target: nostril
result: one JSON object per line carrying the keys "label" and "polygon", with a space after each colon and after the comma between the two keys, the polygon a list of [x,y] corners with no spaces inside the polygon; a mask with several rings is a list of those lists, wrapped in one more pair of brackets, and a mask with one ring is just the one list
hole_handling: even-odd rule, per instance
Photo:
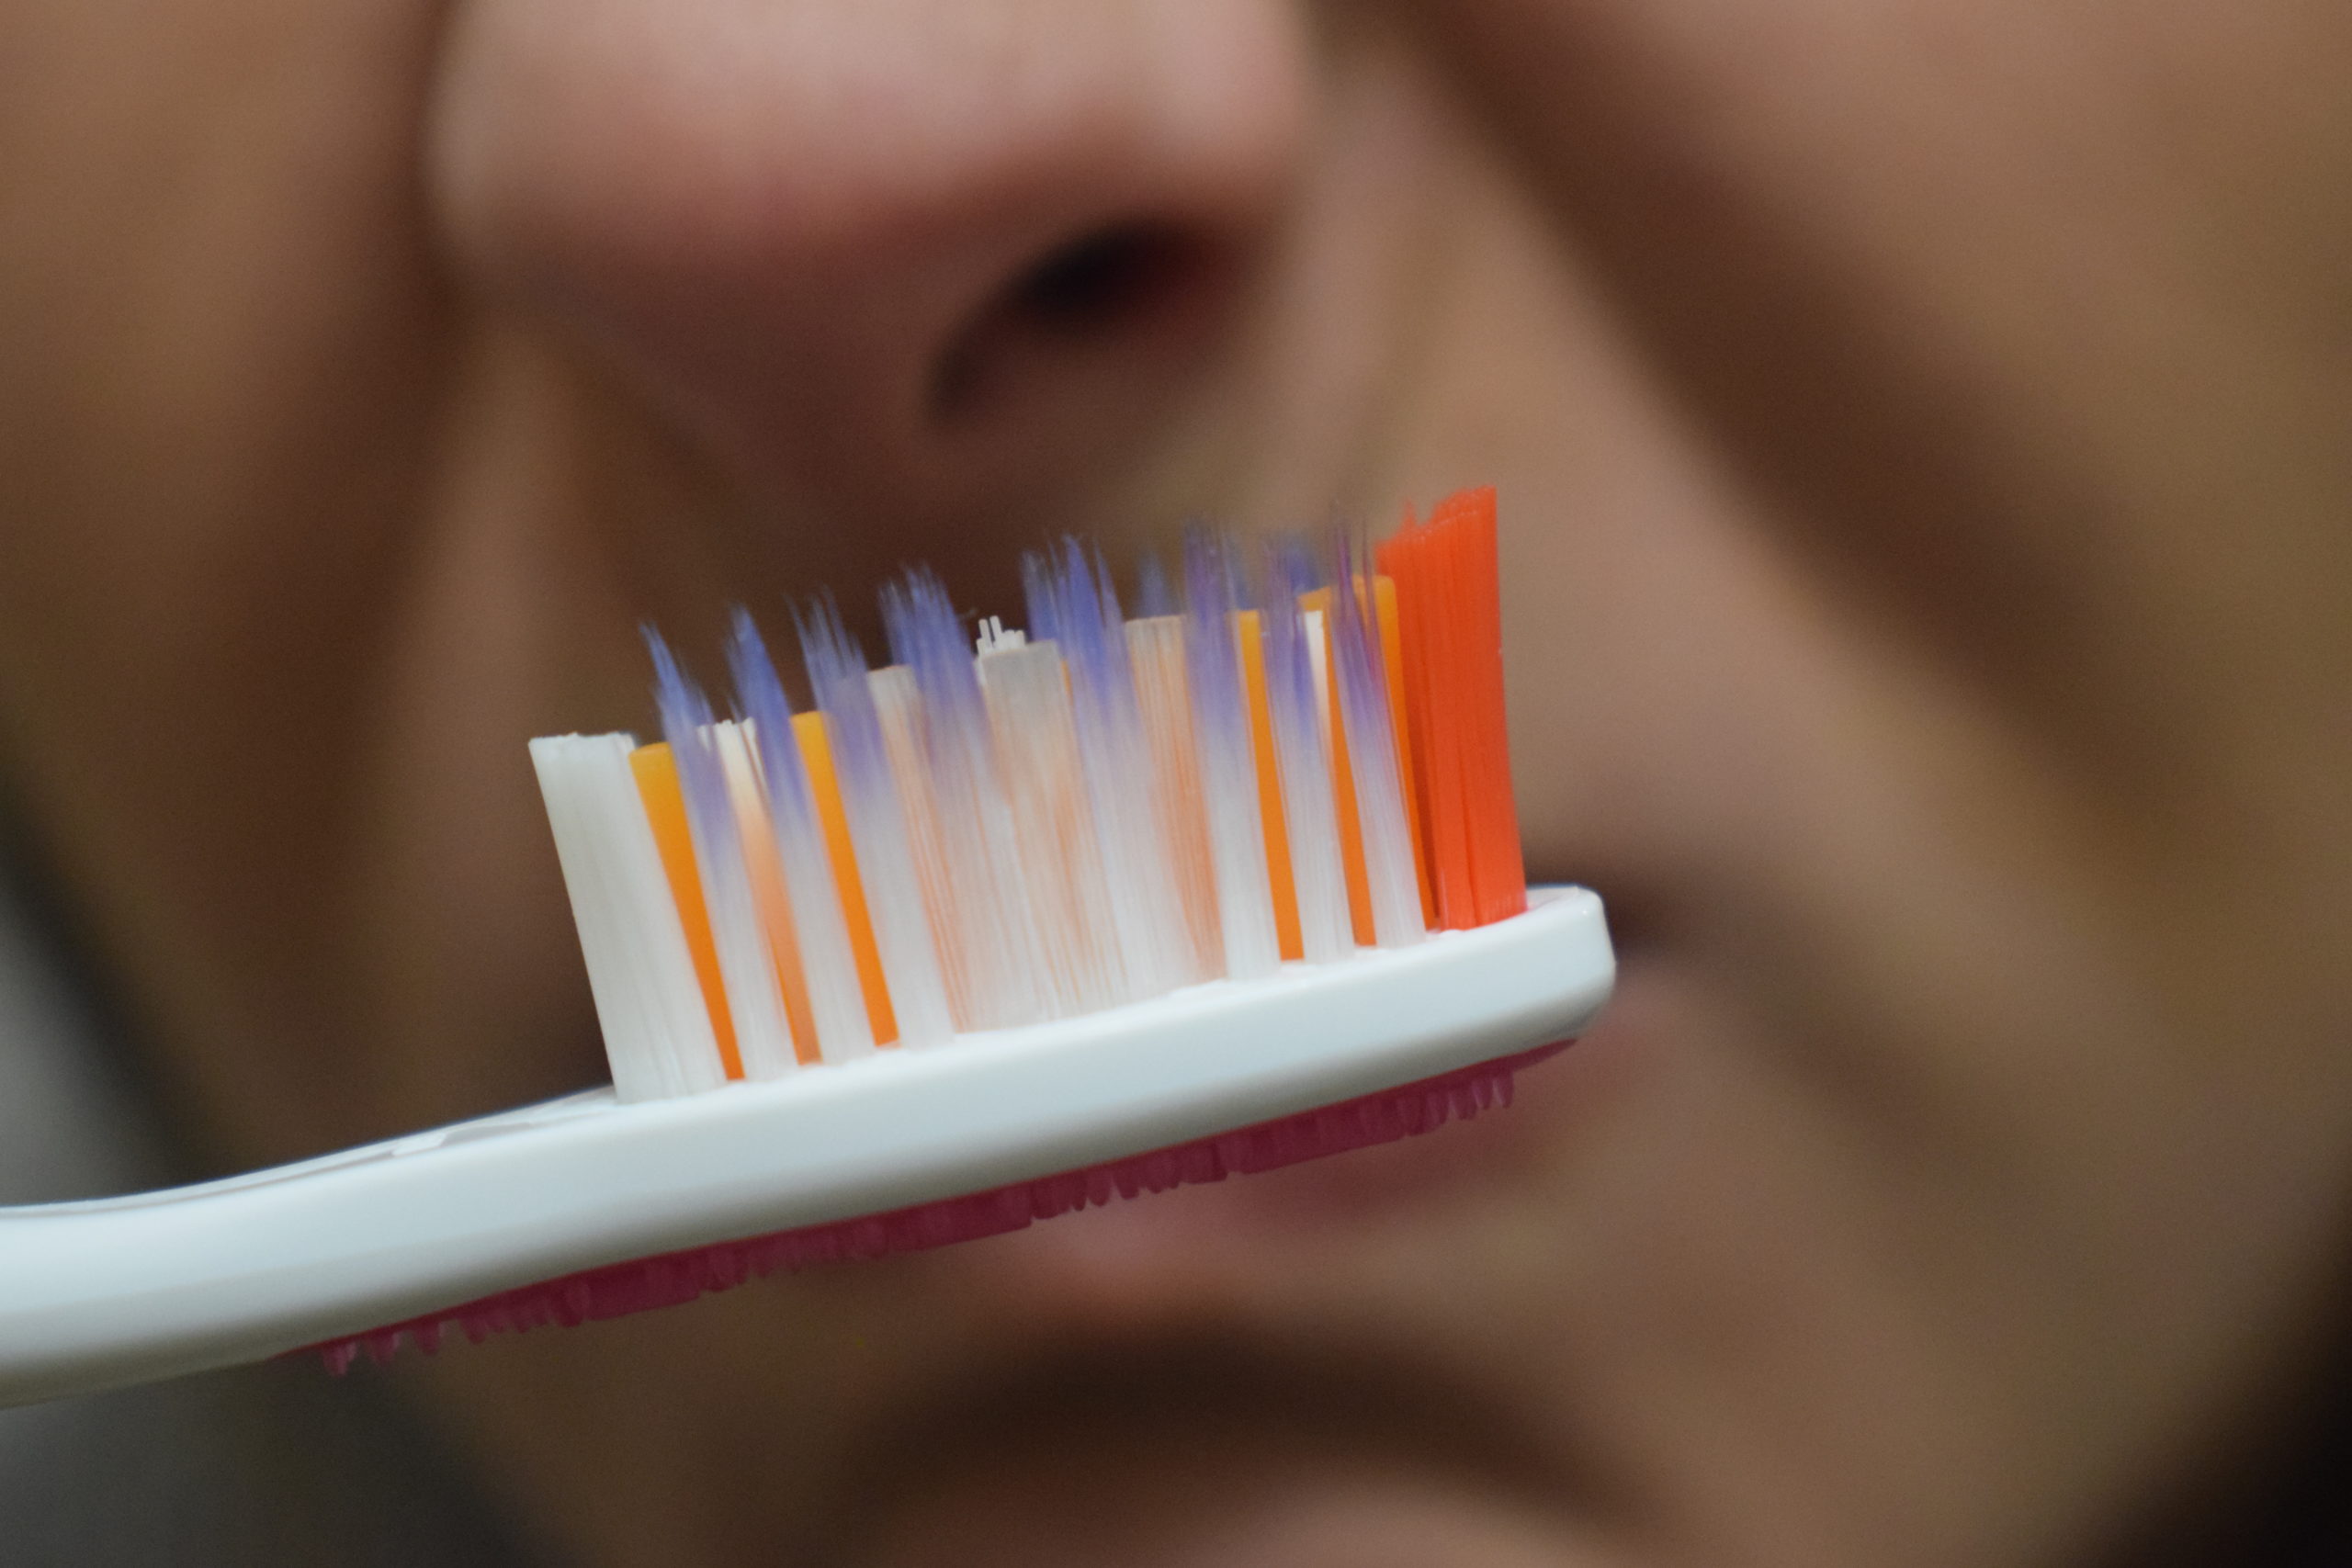
{"label": "nostril", "polygon": [[1106,226],[1052,251],[1003,288],[969,320],[938,358],[933,380],[933,414],[945,419],[965,412],[997,390],[1016,363],[1044,351],[1144,333],[1175,317],[1216,269],[1213,246],[1170,224],[1129,220]]}
{"label": "nostril", "polygon": [[1178,279],[1195,247],[1170,228],[1139,223],[1114,225],[1068,245],[1046,257],[1012,286],[1008,303],[1044,330],[1082,333],[1110,325],[1148,307],[1154,297]]}

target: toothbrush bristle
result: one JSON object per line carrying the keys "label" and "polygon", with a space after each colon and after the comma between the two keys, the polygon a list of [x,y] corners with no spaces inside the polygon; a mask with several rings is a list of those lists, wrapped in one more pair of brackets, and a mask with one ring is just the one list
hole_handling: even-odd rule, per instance
{"label": "toothbrush bristle", "polygon": [[1179,605],[1161,558],[1157,552],[1148,552],[1140,558],[1137,570],[1136,616],[1140,619],[1155,619],[1179,614]]}
{"label": "toothbrush bristle", "polygon": [[804,660],[828,733],[850,840],[854,843],[878,964],[884,977],[897,1043],[919,1046],[944,1041],[955,1032],[937,944],[910,838],[908,810],[898,783],[864,652],[845,630],[837,609],[829,599],[813,606],[797,622]]}
{"label": "toothbrush bristle", "polygon": [[717,965],[716,977],[705,970],[703,987],[728,1079],[775,1077],[788,1066],[791,1051],[777,980],[755,911],[752,865],[745,856],[745,835],[736,811],[745,794],[741,784],[730,789],[727,757],[730,738],[721,734],[705,694],[684,676],[663,640],[649,630],[647,637],[656,671],[656,698],[665,742],[679,784]]}
{"label": "toothbrush bristle", "polygon": [[1376,555],[1380,571],[1395,581],[1399,604],[1416,783],[1425,827],[1437,927],[1466,930],[1516,915],[1527,906],[1510,773],[1503,692],[1495,491],[1489,487],[1451,496],[1422,525],[1409,525],[1382,544]]}
{"label": "toothbrush bristle", "polygon": [[[724,1081],[720,1057],[672,876],[633,759],[634,739],[625,734],[540,738],[530,745],[575,919],[618,1099],[632,1102],[714,1088]],[[690,874],[693,857],[682,856]]]}
{"label": "toothbrush bristle", "polygon": [[899,721],[913,741],[907,749],[910,775],[921,779],[934,824],[942,879],[933,889],[950,938],[944,945],[958,1030],[1012,1026],[1052,1016],[1050,999],[1039,986],[1040,944],[1019,861],[1010,806],[998,773],[988,712],[963,625],[936,578],[920,569],[884,589],[882,606],[894,659],[909,671],[910,689],[894,690]]}
{"label": "toothbrush bristle", "polygon": [[1325,683],[1318,676],[1322,655],[1319,611],[1295,612],[1292,607],[1318,586],[1317,576],[1302,549],[1276,547],[1261,566],[1257,612],[1242,620],[1244,639],[1254,636],[1262,641],[1266,686],[1303,958],[1309,964],[1330,963],[1355,946],[1334,789]]}
{"label": "toothbrush bristle", "polygon": [[1245,678],[1245,655],[1223,548],[1205,529],[1193,529],[1185,539],[1186,610],[1182,628],[1185,665],[1227,976],[1246,980],[1273,972],[1283,961],[1282,921],[1290,909],[1287,860],[1276,866],[1269,839],[1280,827],[1279,795],[1267,800],[1265,773],[1272,761],[1258,739],[1254,694],[1263,687]]}
{"label": "toothbrush bristle", "polygon": [[1338,587],[1325,596],[1331,606],[1329,626],[1336,728],[1342,733],[1356,835],[1374,943],[1385,949],[1409,945],[1420,940],[1426,931],[1416,879],[1414,852],[1393,735],[1392,703],[1371,601],[1376,592],[1352,545],[1341,539]]}
{"label": "toothbrush bristle", "polygon": [[1168,830],[1168,814],[1155,799],[1154,752],[1146,732],[1125,628],[1107,572],[1070,539],[1049,556],[1033,558],[1031,604],[1046,611],[1067,665],[1080,773],[1110,899],[1111,931],[1124,966],[1129,999],[1140,999],[1213,977],[1217,971],[1201,967],[1187,925],[1176,858],[1182,837]]}
{"label": "toothbrush bristle", "polygon": [[1036,942],[1036,978],[1046,1017],[1068,1017],[1140,998],[1123,963],[1111,925],[1110,895],[1099,839],[1091,830],[1067,666],[1056,641],[1015,642],[1000,637],[978,660],[980,684],[1012,833],[1011,884],[1020,903],[1031,912]]}
{"label": "toothbrush bristle", "polygon": [[1122,632],[1136,693],[1136,716],[1146,749],[1148,807],[1167,860],[1182,945],[1179,961],[1186,980],[1214,978],[1228,972],[1219,919],[1217,872],[1201,754],[1193,726],[1191,695],[1185,665],[1183,622],[1168,613],[1128,620]]}
{"label": "toothbrush bristle", "polygon": [[[973,1032],[1086,1014],[1216,978],[1242,979],[1502,919],[1525,908],[1503,709],[1493,491],[1464,491],[1371,551],[1349,534],[1248,545],[1195,525],[1184,537],[1181,595],[1153,559],[1142,570],[1143,615],[1126,619],[1102,558],[1069,537],[1022,560],[1027,627],[967,622],[933,572],[912,568],[883,589],[880,609],[894,664],[873,671],[829,599],[793,613],[816,707],[796,716],[757,626],[739,609],[727,650],[737,716],[722,722],[659,635],[647,631],[664,742],[625,751],[666,883],[666,899],[695,977],[695,996],[639,996],[678,981],[666,958],[595,986],[627,1099],[684,1092]],[[631,917],[607,912],[626,854],[616,846],[572,844],[563,856],[582,921],[600,920],[593,964],[610,967]],[[560,836],[587,833],[596,814],[558,803],[554,778],[548,799]]]}
{"label": "toothbrush bristle", "polygon": [[815,1036],[815,1058],[824,1062],[843,1062],[872,1052],[876,1043],[858,974],[839,878],[824,834],[799,731],[756,627],[747,616],[738,618],[729,653],[752,750],[763,784],[790,907]]}

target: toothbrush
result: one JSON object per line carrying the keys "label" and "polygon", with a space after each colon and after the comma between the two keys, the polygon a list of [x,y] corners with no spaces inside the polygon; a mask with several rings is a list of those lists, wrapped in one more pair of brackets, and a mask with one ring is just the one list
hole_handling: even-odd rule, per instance
{"label": "toothbrush", "polygon": [[531,742],[612,1067],[612,1087],[250,1175],[131,1197],[0,1210],[0,1406],[315,1349],[337,1371],[361,1355],[671,1305],[783,1269],[996,1235],[1074,1209],[1413,1135],[1508,1101],[1514,1077],[1581,1032],[1609,998],[1614,964],[1600,899],[1585,889],[1525,887],[1505,750],[1492,490],[1456,495],[1363,558],[1343,541],[1328,559],[1296,544],[1257,556],[1199,530],[1186,539],[1181,597],[1148,570],[1136,619],[1125,619],[1101,563],[1070,542],[1023,562],[1029,627],[983,623],[975,651],[938,581],[918,570],[884,592],[892,663],[873,671],[828,604],[797,617],[815,707],[792,714],[756,627],[739,612],[729,651],[736,712],[725,721],[650,633],[664,739],[567,735]]}

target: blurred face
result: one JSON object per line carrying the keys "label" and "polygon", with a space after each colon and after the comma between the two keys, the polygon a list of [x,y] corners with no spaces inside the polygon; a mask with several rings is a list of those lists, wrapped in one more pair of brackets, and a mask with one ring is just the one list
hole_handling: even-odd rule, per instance
{"label": "blurred face", "polygon": [[1016,550],[1071,527],[1121,553],[1203,512],[1250,526],[1392,512],[1472,481],[1501,486],[1515,761],[1532,870],[1609,898],[1624,966],[1615,1010],[1504,1114],[1421,1141],[888,1263],[823,1270],[646,1318],[462,1349],[394,1373],[538,1524],[589,1562],[1259,1566],[1975,1562],[2085,1552],[2161,1490],[2244,1454],[2327,1322],[2352,1189],[2351,941],[2352,585],[2352,11],[2323,0],[2122,6],[2098,0],[1462,0],[1420,7],[1243,0],[461,0],[451,6],[18,0],[0,15],[0,735],[11,782],[148,1031],[155,1072],[222,1164],[253,1165],[568,1089],[600,1075],[593,1016],[522,745],[530,734],[643,725],[642,618],[706,647],[721,613],[933,559],[971,604],[1007,607]]}

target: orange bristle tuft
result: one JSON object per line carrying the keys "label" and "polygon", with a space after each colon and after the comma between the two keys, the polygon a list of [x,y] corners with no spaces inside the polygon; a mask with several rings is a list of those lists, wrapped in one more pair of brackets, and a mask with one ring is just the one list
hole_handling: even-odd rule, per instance
{"label": "orange bristle tuft", "polygon": [[1389,698],[1389,715],[1406,818],[1411,836],[1417,885],[1424,926],[1437,926],[1436,906],[1430,875],[1426,819],[1420,808],[1412,749],[1410,705],[1405,679],[1400,615],[1394,580],[1383,574],[1374,579],[1374,610]]}
{"label": "orange bristle tuft", "polygon": [[738,1080],[745,1076],[715,944],[675,761],[668,744],[659,742],[636,749],[629,760],[678,911],[727,1077]]}
{"label": "orange bristle tuft", "polygon": [[1304,947],[1274,739],[1258,611],[1238,611],[1233,619],[1249,711],[1268,868],[1280,955],[1285,962],[1303,958]]}
{"label": "orange bristle tuft", "polygon": [[899,1032],[837,779],[823,714],[812,711],[794,716],[793,724],[801,750],[842,909],[875,1041],[878,1045],[896,1043]]}

